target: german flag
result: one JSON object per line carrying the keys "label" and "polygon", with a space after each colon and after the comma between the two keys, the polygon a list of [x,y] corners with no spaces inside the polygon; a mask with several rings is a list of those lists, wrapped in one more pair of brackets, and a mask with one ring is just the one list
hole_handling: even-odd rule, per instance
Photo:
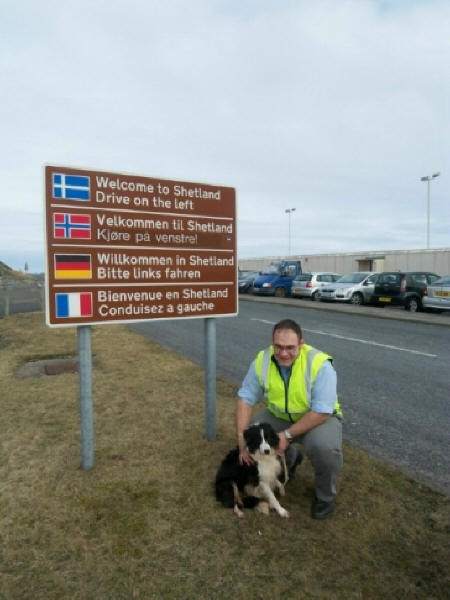
{"label": "german flag", "polygon": [[54,258],[55,270],[55,279],[81,278],[85,278],[89,279],[92,278],[92,270],[91,255],[66,255],[56,254]]}

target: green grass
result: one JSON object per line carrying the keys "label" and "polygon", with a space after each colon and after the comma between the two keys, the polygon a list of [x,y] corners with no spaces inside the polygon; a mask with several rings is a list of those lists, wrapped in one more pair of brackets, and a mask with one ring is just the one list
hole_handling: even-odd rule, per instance
{"label": "green grass", "polygon": [[309,517],[314,475],[308,463],[301,466],[282,503],[292,513],[289,520],[248,511],[242,521],[216,503],[211,485],[222,457],[235,443],[233,418],[236,387],[217,381],[217,442],[205,440],[203,370],[118,325],[93,328],[96,465],[92,471],[81,472],[78,407],[78,375],[70,374],[32,379],[17,379],[17,370],[26,360],[76,354],[76,329],[45,329],[41,312],[0,319],[0,435],[2,442],[0,462],[0,600],[21,600],[222,599],[298,598],[313,599],[447,599],[449,595],[449,499],[356,449],[345,446],[345,466],[339,481],[338,505],[334,517],[321,523]]}

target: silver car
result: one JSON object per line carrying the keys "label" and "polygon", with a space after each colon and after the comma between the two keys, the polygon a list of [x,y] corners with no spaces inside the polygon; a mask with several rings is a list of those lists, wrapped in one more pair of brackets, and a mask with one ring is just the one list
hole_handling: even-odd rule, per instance
{"label": "silver car", "polygon": [[432,309],[436,311],[450,310],[450,275],[446,275],[434,281],[427,286],[427,293],[422,298],[422,304],[425,309]]}
{"label": "silver car", "polygon": [[304,273],[298,276],[293,280],[291,290],[291,296],[312,298],[312,300],[316,300],[318,291],[324,286],[329,284],[339,279],[341,275],[329,272],[313,272],[311,273]]}
{"label": "silver car", "polygon": [[378,276],[378,272],[354,272],[345,275],[332,285],[326,286],[320,290],[319,297],[320,301],[334,301],[347,302],[356,305],[360,305],[370,303],[374,290],[375,283]]}

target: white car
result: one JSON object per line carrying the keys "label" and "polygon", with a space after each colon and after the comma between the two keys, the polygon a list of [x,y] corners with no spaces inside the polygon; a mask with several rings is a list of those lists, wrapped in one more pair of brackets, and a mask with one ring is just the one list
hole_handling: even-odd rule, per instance
{"label": "white car", "polygon": [[378,272],[355,272],[344,275],[332,285],[328,285],[322,288],[319,293],[319,299],[322,301],[334,301],[347,302],[356,305],[362,305],[370,302],[373,294],[376,280],[378,276]]}
{"label": "white car", "polygon": [[318,292],[322,287],[334,282],[338,280],[341,276],[340,274],[329,272],[314,272],[310,273],[304,273],[299,275],[293,280],[291,290],[291,296],[312,298],[312,300],[316,300]]}
{"label": "white car", "polygon": [[434,281],[430,284],[428,284],[426,293],[422,298],[422,304],[425,309],[432,309],[435,311],[450,310],[450,275],[446,275]]}

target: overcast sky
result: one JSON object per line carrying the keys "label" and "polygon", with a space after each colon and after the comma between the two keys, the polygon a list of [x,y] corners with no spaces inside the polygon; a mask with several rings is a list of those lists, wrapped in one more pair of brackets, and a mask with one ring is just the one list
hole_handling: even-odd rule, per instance
{"label": "overcast sky", "polygon": [[427,185],[419,177],[441,171],[431,185],[431,247],[450,247],[450,107],[450,1],[439,0],[0,0],[0,154],[0,260],[15,268],[44,269],[43,216],[43,167],[45,163],[231,186],[237,190],[239,258],[286,254],[288,250],[288,208],[295,208],[291,221],[291,252],[297,254],[426,248]]}

